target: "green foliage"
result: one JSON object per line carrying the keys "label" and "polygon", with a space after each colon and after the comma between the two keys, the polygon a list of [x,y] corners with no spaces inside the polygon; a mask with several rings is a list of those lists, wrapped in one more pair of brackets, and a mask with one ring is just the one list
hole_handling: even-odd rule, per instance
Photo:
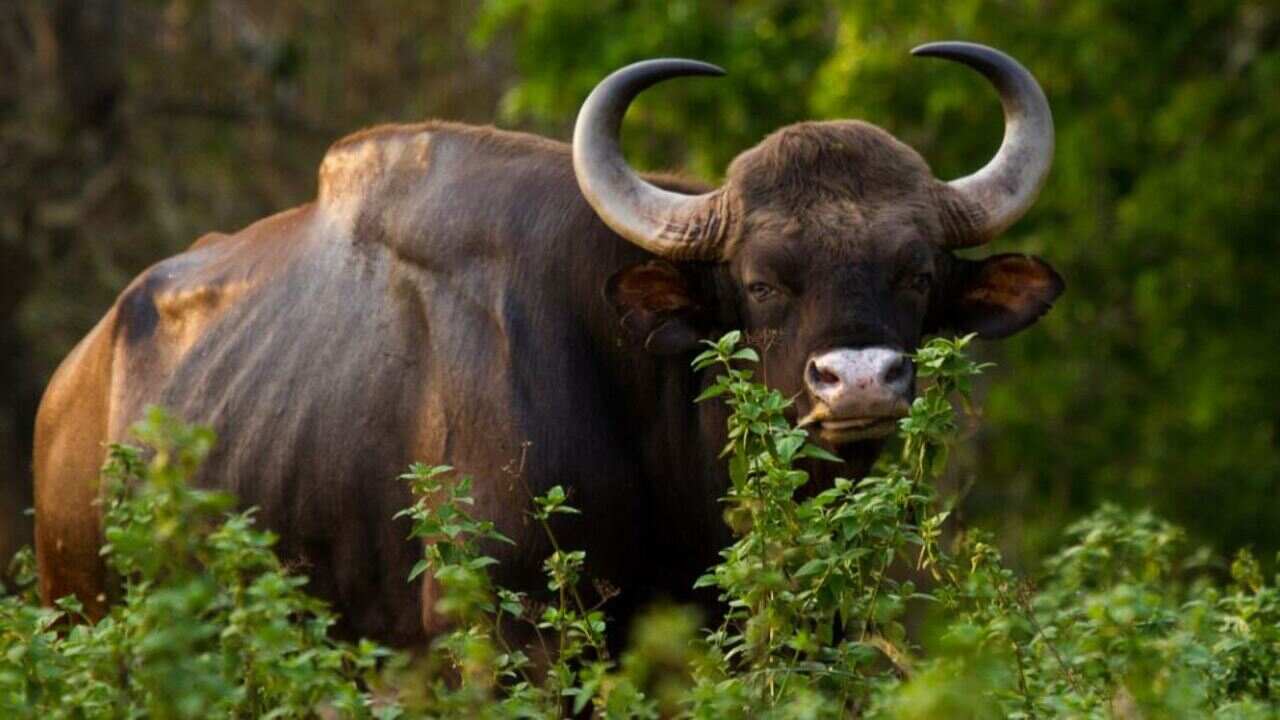
{"label": "green foliage", "polygon": [[[719,587],[728,609],[722,625],[706,638],[712,661],[701,668],[690,709],[693,716],[767,716],[864,714],[875,717],[1176,717],[1212,715],[1265,718],[1275,712],[1271,684],[1277,678],[1276,583],[1267,584],[1258,565],[1247,552],[1236,558],[1228,585],[1216,583],[1208,551],[1188,552],[1183,531],[1145,512],[1129,513],[1109,504],[1067,529],[1070,545],[1048,559],[1035,586],[1005,566],[989,535],[971,530],[944,544],[942,526],[949,512],[934,490],[958,427],[948,397],[967,402],[972,378],[986,368],[963,355],[970,338],[933,340],[914,356],[921,377],[933,380],[901,422],[902,458],[856,484],[843,480],[803,501],[793,495],[808,479],[791,464],[807,447],[780,416],[786,400],[758,385],[733,364],[754,358],[734,348],[738,338],[730,334],[697,359],[697,367],[722,366],[725,374],[704,395],[725,395],[734,412],[730,422],[730,468],[739,467],[728,501],[740,538],[701,582]],[[911,640],[903,624],[913,604],[933,611],[934,628],[925,644]],[[913,565],[927,592],[902,576]]]}
{"label": "green foliage", "polygon": [[754,717],[762,712],[788,715],[799,703],[824,716],[844,714],[866,705],[884,683],[891,682],[913,665],[903,620],[910,602],[932,599],[893,571],[897,562],[908,563],[942,581],[950,575],[950,563],[938,544],[947,511],[939,506],[933,487],[954,429],[948,395],[967,390],[969,377],[983,369],[959,354],[970,339],[933,341],[916,356],[923,375],[936,379],[899,424],[904,442],[902,461],[884,465],[880,474],[857,481],[843,479],[803,500],[795,494],[809,479],[794,463],[802,458],[836,459],[807,441],[805,431],[791,428],[782,413],[789,403],[776,392],[750,382],[750,371],[735,368],[735,363],[756,359],[750,350],[736,350],[737,334],[729,334],[695,360],[695,368],[722,366],[724,373],[703,397],[726,395],[731,409],[727,453],[733,485],[728,497],[730,522],[740,539],[722,553],[723,560],[698,582],[717,587],[728,609],[720,627],[707,638],[716,662],[700,679],[729,692],[711,695],[706,708],[695,707],[695,715]]}
{"label": "green foliage", "polygon": [[[225,494],[194,489],[186,483],[213,444],[210,430],[188,427],[155,408],[132,431],[153,449],[149,459],[137,448],[113,445],[103,476],[108,485],[104,509],[106,561],[122,582],[121,594],[107,616],[92,624],[84,620],[79,603],[69,596],[52,608],[37,606],[29,594],[0,599],[0,709],[6,717],[312,717],[323,706],[352,718],[369,715],[369,697],[360,685],[386,651],[369,642],[353,646],[333,641],[326,634],[334,619],[323,604],[303,592],[306,579],[286,573],[272,550],[275,537],[253,527],[252,512],[230,513],[234,500]],[[19,572],[19,583],[31,583],[29,572]]]}
{"label": "green foliage", "polygon": [[707,178],[722,174],[726,160],[743,148],[746,137],[753,142],[782,124],[805,117],[808,93],[832,44],[827,16],[809,0],[753,0],[747,3],[724,0],[676,0],[668,2],[613,0],[486,0],[482,5],[473,35],[482,44],[516,29],[513,52],[520,78],[501,101],[503,118],[563,137],[581,102],[603,75],[633,61],[664,56],[696,57],[723,65],[730,75],[713,81],[671,83],[655,89],[629,113],[629,120],[645,130],[625,135],[628,149],[639,165],[659,166],[683,155],[694,170]]}
{"label": "green foliage", "polygon": [[867,478],[812,489],[802,463],[833,459],[784,418],[790,400],[752,380],[756,354],[730,332],[696,358],[696,368],[717,373],[701,401],[723,400],[731,410],[724,453],[732,481],[724,500],[735,540],[696,583],[719,591],[724,613],[707,627],[687,608],[654,608],[633,627],[631,647],[614,659],[607,648],[606,593],[589,605],[580,592],[590,579],[586,555],[558,544],[549,520],[578,512],[561,486],[536,496],[516,473],[532,519],[544,529],[552,551],[545,561],[546,593],[521,593],[494,585],[487,548],[510,541],[472,511],[471,482],[446,467],[414,465],[405,476],[416,502],[403,511],[424,554],[407,581],[422,582],[444,629],[416,660],[366,642],[351,646],[326,637],[333,618],[322,603],[303,594],[305,579],[285,572],[271,550],[274,537],[253,527],[252,512],[232,512],[232,498],[187,484],[214,442],[211,434],[153,410],[133,431],[151,450],[114,446],[106,467],[105,555],[123,585],[109,616],[90,623],[71,597],[48,609],[35,604],[30,553],[17,557],[11,594],[0,596],[0,710],[13,717],[422,717],[553,718],[584,714],[612,718],[815,718],[1274,717],[1280,710],[1280,585],[1245,551],[1228,566],[1206,550],[1191,551],[1184,531],[1152,514],[1105,505],[1067,528],[1066,541],[1032,581],[1006,566],[991,533],[948,524],[954,499],[937,491],[959,428],[951,401],[967,403],[973,380],[987,367],[965,356],[971,338],[934,339],[913,356],[926,387],[899,424],[900,453]]}
{"label": "green foliage", "polygon": [[[586,555],[581,551],[562,551],[550,530],[549,518],[556,514],[577,514],[560,485],[541,496],[531,496],[532,517],[544,527],[555,550],[545,561],[547,587],[558,599],[537,613],[526,594],[494,587],[485,569],[498,562],[482,552],[482,541],[512,542],[495,530],[491,522],[474,518],[466,508],[472,503],[469,477],[448,480],[452,467],[415,465],[407,476],[417,499],[414,506],[400,513],[413,519],[413,536],[424,541],[424,558],[413,570],[410,580],[428,570],[438,592],[434,610],[454,625],[434,642],[433,649],[446,666],[460,675],[456,688],[438,681],[410,706],[420,712],[465,714],[487,704],[487,713],[495,717],[560,717],[567,708],[579,713],[595,696],[608,667],[604,615],[599,607],[587,607],[578,590]],[[513,624],[524,623],[536,639],[536,648],[549,657],[550,667],[534,669],[525,649],[508,644]]]}

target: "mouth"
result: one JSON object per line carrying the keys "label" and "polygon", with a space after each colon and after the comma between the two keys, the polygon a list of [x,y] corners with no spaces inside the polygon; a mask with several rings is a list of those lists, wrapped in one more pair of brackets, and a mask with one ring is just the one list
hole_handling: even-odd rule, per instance
{"label": "mouth", "polygon": [[835,445],[861,440],[884,438],[895,431],[899,420],[904,414],[866,416],[862,417],[831,417],[831,413],[825,406],[819,405],[797,423],[798,427],[815,428],[819,438]]}
{"label": "mouth", "polygon": [[834,444],[838,444],[858,440],[883,438],[893,433],[897,425],[898,417],[869,417],[822,421],[819,425],[818,435],[823,439]]}

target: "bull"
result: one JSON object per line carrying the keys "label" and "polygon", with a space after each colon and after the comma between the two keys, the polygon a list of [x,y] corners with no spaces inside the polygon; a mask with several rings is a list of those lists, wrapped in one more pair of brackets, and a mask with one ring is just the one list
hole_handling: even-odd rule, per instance
{"label": "bull", "polygon": [[815,485],[865,474],[914,393],[910,351],[929,333],[952,332],[1002,338],[1035,322],[1064,289],[1062,279],[1043,260],[1013,253],[963,260],[952,251],[989,242],[1028,211],[1045,180],[1053,152],[1053,122],[1044,94],[1026,68],[993,48],[952,42],[920,46],[914,54],[958,60],[989,78],[1001,97],[1006,121],[1003,143],[989,164],[961,180],[938,181],[918,153],[878,127],[859,121],[804,122],[781,128],[734,159],[720,188],[633,172],[619,151],[620,120],[637,93],[667,77],[721,74],[708,63],[671,59],[635,63],[604,78],[582,105],[570,145],[522,133],[440,122],[376,127],[337,141],[322,160],[316,200],[227,234],[212,233],[138,276],[56,371],[40,405],[35,432],[36,551],[43,599],[76,594],[91,615],[103,613],[110,589],[102,559],[98,477],[106,443],[126,440],[127,427],[151,403],[213,427],[221,440],[196,479],[260,508],[259,521],[279,535],[278,553],[310,575],[310,589],[340,613],[338,632],[404,646],[422,643],[442,628],[433,580],[405,581],[420,553],[395,513],[413,501],[399,474],[412,460],[449,464],[476,478],[474,508],[516,543],[496,550],[496,582],[517,589],[535,588],[549,546],[505,469],[525,452],[521,478],[535,493],[563,484],[584,514],[557,528],[561,544],[587,551],[588,574],[623,589],[612,610],[620,618],[657,594],[681,600],[729,539],[718,502],[729,482],[717,455],[724,442],[724,408],[692,400],[712,379],[688,369],[700,339],[737,327],[759,340],[761,377],[795,401],[792,416],[845,462],[811,469]]}

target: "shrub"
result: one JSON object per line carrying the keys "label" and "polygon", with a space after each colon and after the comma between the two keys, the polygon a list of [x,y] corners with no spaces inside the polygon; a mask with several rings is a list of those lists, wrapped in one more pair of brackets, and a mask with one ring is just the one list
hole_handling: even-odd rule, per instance
{"label": "shrub", "polygon": [[232,513],[233,497],[192,488],[186,483],[214,443],[210,430],[185,426],[156,408],[132,432],[153,449],[149,461],[137,447],[112,446],[103,474],[107,487],[104,511],[107,564],[120,577],[122,593],[108,615],[97,622],[68,623],[82,614],[77,600],[63,597],[52,609],[32,603],[29,573],[20,573],[25,590],[0,600],[0,709],[6,717],[307,717],[324,707],[351,717],[369,713],[369,696],[356,682],[371,673],[386,651],[369,642],[353,646],[331,640],[326,633],[334,618],[321,602],[304,593],[305,578],[286,573],[273,551],[274,535],[253,528],[253,511]]}
{"label": "shrub", "polygon": [[[410,580],[428,573],[440,591],[435,610],[452,623],[418,662],[366,642],[351,646],[328,638],[332,614],[303,591],[306,579],[285,572],[271,550],[274,537],[253,527],[253,512],[232,512],[232,498],[187,485],[214,439],[153,409],[134,432],[152,451],[113,446],[106,468],[106,557],[123,588],[109,615],[96,623],[71,623],[82,611],[70,597],[47,609],[35,603],[28,552],[14,572],[18,585],[0,600],[0,710],[14,717],[310,717],[554,717],[589,713],[604,717],[787,718],[1273,717],[1280,659],[1280,594],[1247,551],[1229,565],[1187,546],[1182,531],[1149,514],[1106,505],[1068,529],[1066,544],[1032,581],[1005,567],[992,537],[973,529],[944,530],[954,498],[941,498],[935,488],[958,428],[951,401],[968,406],[969,378],[985,369],[963,355],[969,338],[931,341],[915,355],[919,375],[929,383],[901,423],[896,458],[880,462],[873,476],[798,495],[810,478],[798,463],[833,459],[784,419],[789,399],[754,382],[749,365],[757,359],[731,332],[697,358],[694,367],[720,373],[699,401],[724,400],[731,408],[725,454],[730,477],[725,516],[737,538],[696,584],[718,590],[725,613],[705,630],[691,609],[655,608],[636,625],[631,646],[617,659],[607,651],[606,591],[589,601],[579,593],[589,575],[589,557],[558,544],[547,519],[574,512],[562,487],[529,499],[530,512],[549,537],[546,604],[491,582],[485,542],[510,542],[470,512],[470,481],[445,467],[415,465],[406,476],[417,501],[404,511],[425,551]],[[537,638],[532,648],[511,646],[505,638],[521,623]],[[910,611],[929,615],[922,632],[907,633]]]}

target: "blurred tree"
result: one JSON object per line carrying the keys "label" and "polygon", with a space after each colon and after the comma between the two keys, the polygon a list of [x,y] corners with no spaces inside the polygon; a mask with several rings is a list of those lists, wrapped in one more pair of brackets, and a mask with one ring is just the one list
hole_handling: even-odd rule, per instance
{"label": "blurred tree", "polygon": [[506,120],[565,132],[578,104],[596,80],[626,62],[668,54],[718,62],[730,72],[726,79],[675,81],[644,94],[628,118],[627,146],[637,166],[679,164],[715,180],[732,157],[783,123],[812,118],[860,117],[882,125],[919,149],[943,178],[967,174],[989,158],[1000,141],[1000,107],[982,80],[961,67],[909,58],[913,45],[937,39],[966,39],[999,47],[1022,60],[1040,78],[1055,109],[1059,133],[1056,169],[1035,210],[994,248],[1042,253],[1065,274],[1069,292],[1040,327],[992,350],[1003,367],[986,398],[987,421],[967,471],[979,480],[965,508],[970,520],[1003,527],[1010,555],[1037,554],[1051,531],[1104,498],[1153,507],[1216,544],[1280,549],[1280,435],[1280,383],[1275,383],[1280,277],[1270,269],[1280,258],[1280,206],[1273,198],[1280,181],[1280,8],[1265,0],[1080,0],[786,1],[487,0],[475,27],[481,41],[499,28],[509,30],[520,80],[502,102]]}
{"label": "blurred tree", "polygon": [[0,567],[16,544],[29,541],[29,522],[19,512],[30,504],[30,432],[41,391],[58,362],[101,316],[117,292],[143,267],[182,248],[207,231],[233,229],[313,197],[315,171],[327,146],[344,134],[374,122],[421,119],[435,115],[480,122],[491,119],[507,69],[501,45],[480,53],[465,40],[474,10],[465,0],[420,3],[398,0],[373,4],[291,0],[266,4],[240,0],[13,0],[0,4]]}

